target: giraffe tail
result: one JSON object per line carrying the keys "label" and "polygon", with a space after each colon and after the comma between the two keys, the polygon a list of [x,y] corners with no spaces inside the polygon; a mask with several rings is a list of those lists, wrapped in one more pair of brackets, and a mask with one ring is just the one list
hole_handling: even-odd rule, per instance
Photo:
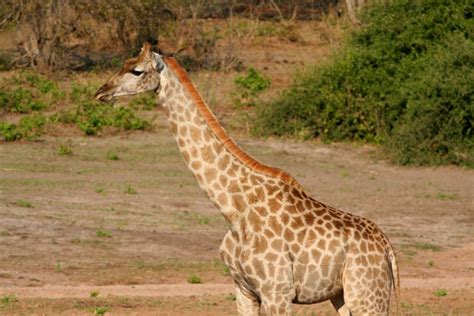
{"label": "giraffe tail", "polygon": [[390,264],[389,266],[391,274],[393,288],[394,290],[395,298],[396,314],[400,316],[400,281],[397,260],[395,253],[392,246],[390,245],[387,255],[388,256],[388,260]]}

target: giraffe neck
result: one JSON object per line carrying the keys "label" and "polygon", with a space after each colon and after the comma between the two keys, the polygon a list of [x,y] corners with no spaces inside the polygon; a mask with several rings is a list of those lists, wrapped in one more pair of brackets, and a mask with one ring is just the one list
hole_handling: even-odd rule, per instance
{"label": "giraffe neck", "polygon": [[233,227],[249,204],[263,203],[268,194],[264,189],[269,185],[276,185],[284,182],[298,184],[293,178],[281,170],[263,165],[241,150],[218,123],[209,109],[199,96],[196,90],[176,61],[166,58],[166,66],[161,73],[161,88],[159,96],[166,113],[171,130],[186,164],[197,180],[201,188],[218,208]]}

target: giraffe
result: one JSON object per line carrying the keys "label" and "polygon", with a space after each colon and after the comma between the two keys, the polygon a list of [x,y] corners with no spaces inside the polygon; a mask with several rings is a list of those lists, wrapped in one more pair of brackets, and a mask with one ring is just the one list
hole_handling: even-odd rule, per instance
{"label": "giraffe", "polygon": [[395,253],[388,239],[376,225],[367,219],[333,208],[310,197],[296,179],[284,171],[262,164],[242,150],[229,136],[203,100],[183,69],[173,57],[166,57],[152,51],[150,43],[145,43],[139,56],[125,61],[123,68],[97,91],[95,98],[102,101],[109,101],[118,96],[134,94],[147,91],[155,91],[167,117],[171,131],[187,166],[194,175],[200,187],[220,211],[229,227],[220,248],[221,257],[229,269],[235,284],[237,309],[240,315],[258,315],[261,311],[267,315],[291,315],[291,303],[310,304],[330,300],[340,315],[388,315],[391,291],[393,287],[397,301],[399,294],[399,278]]}

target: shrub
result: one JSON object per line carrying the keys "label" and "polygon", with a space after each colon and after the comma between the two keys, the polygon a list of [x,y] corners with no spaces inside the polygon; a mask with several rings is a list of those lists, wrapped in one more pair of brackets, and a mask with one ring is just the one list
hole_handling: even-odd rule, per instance
{"label": "shrub", "polygon": [[146,130],[151,126],[149,122],[138,117],[132,109],[123,107],[116,108],[109,104],[93,101],[92,96],[94,92],[90,87],[73,85],[70,94],[70,99],[75,105],[72,109],[65,111],[60,111],[52,117],[52,121],[70,124],[72,123],[77,125],[79,129],[87,135],[96,135],[101,132],[104,127],[114,127],[126,130]]}
{"label": "shrub", "polygon": [[5,141],[13,141],[23,139],[33,140],[42,134],[43,128],[47,122],[47,118],[41,114],[35,114],[22,117],[18,124],[11,123],[3,121],[0,122],[0,136],[2,136]]}
{"label": "shrub", "polygon": [[249,68],[245,76],[237,76],[234,81],[235,87],[234,96],[234,100],[235,104],[239,107],[246,106],[252,106],[256,105],[259,101],[258,96],[259,93],[269,88],[271,84],[271,80],[266,77],[255,69],[253,68]]}
{"label": "shrub", "polygon": [[357,140],[383,144],[395,162],[403,164],[444,164],[449,163],[474,166],[474,157],[473,123],[474,119],[473,97],[474,93],[474,45],[472,41],[473,30],[471,21],[474,7],[466,0],[443,2],[432,0],[394,0],[387,4],[373,5],[360,17],[365,27],[353,33],[344,48],[330,63],[312,69],[296,78],[294,84],[278,98],[269,104],[260,106],[254,132],[263,135],[291,136],[302,138],[320,137],[329,140]]}

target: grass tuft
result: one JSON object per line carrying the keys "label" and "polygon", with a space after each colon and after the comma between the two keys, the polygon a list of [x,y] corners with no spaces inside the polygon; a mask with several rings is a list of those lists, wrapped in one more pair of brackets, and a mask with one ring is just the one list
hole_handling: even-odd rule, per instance
{"label": "grass tuft", "polygon": [[202,281],[200,277],[196,275],[192,275],[188,277],[187,282],[191,284],[201,284],[202,282]]}
{"label": "grass tuft", "polygon": [[127,194],[133,195],[138,194],[137,190],[134,189],[131,185],[127,185],[126,189],[125,189],[124,193]]}
{"label": "grass tuft", "polygon": [[1,299],[1,304],[4,306],[6,306],[14,304],[18,302],[18,299],[17,299],[15,294],[13,293],[9,294],[4,294]]}
{"label": "grass tuft", "polygon": [[448,295],[448,294],[447,290],[443,289],[437,289],[437,290],[433,292],[433,295],[437,297],[443,297]]}
{"label": "grass tuft", "polygon": [[72,150],[69,145],[65,144],[60,144],[58,150],[58,154],[62,156],[68,156],[72,155]]}
{"label": "grass tuft", "polygon": [[111,238],[112,236],[111,232],[103,230],[97,230],[96,233],[96,237],[103,238]]}
{"label": "grass tuft", "polygon": [[33,204],[30,202],[26,200],[19,199],[14,202],[14,204],[20,207],[29,208],[34,208]]}

